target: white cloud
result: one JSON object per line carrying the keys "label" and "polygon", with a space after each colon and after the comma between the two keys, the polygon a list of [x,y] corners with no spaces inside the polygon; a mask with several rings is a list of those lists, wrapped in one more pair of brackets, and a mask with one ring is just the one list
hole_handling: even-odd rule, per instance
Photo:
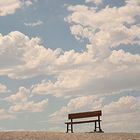
{"label": "white cloud", "polygon": [[40,94],[52,94],[56,96],[62,96],[98,94],[103,94],[122,91],[120,90],[136,89],[140,87],[140,60],[140,54],[132,54],[131,52],[127,52],[121,49],[115,51],[118,45],[133,45],[132,47],[136,45],[140,46],[140,40],[139,36],[140,32],[139,24],[136,18],[139,15],[140,11],[139,5],[137,1],[127,1],[126,4],[121,7],[106,7],[102,9],[97,10],[92,7],[78,5],[74,6],[69,6],[68,9],[72,13],[65,20],[70,23],[71,33],[79,39],[81,38],[83,39],[87,38],[89,42],[88,43],[85,48],[85,51],[77,52],[73,50],[65,51],[61,49],[52,50],[41,45],[41,42],[39,38],[30,38],[22,33],[16,31],[4,36],[0,34],[0,75],[6,75],[12,78],[27,78],[36,76],[41,75],[51,75],[54,80],[44,80],[32,86],[32,92]]}
{"label": "white cloud", "polygon": [[81,37],[82,39],[86,38],[89,40],[89,44],[86,45],[86,51],[81,53],[77,53],[73,51],[70,51],[59,56],[57,60],[58,68],[62,69],[58,75],[56,81],[50,82],[44,81],[39,84],[33,85],[33,92],[52,94],[60,96],[60,95],[67,94],[96,94],[117,92],[122,90],[133,89],[139,88],[140,66],[140,54],[133,54],[130,52],[126,52],[122,49],[116,50],[113,49],[118,47],[116,46],[123,45],[136,45],[140,46],[140,40],[139,35],[140,33],[139,22],[136,17],[140,15],[140,8],[139,1],[126,1],[126,4],[121,7],[110,7],[108,6],[103,9],[96,10],[95,8],[82,5],[68,6],[68,10],[72,13],[64,20],[71,24],[70,30],[72,34],[79,40]]}
{"label": "white cloud", "polygon": [[[138,88],[140,82],[138,77],[140,72],[139,61],[140,57],[139,54],[131,54],[130,52],[126,52],[122,50],[115,51],[115,50],[112,51],[109,49],[101,47],[100,50],[100,55],[96,52],[99,52],[98,48],[94,48],[92,44],[86,45],[86,51],[81,52],[77,52],[73,50],[63,52],[61,49],[52,50],[41,45],[39,38],[31,38],[19,32],[15,31],[16,32],[12,32],[5,36],[0,35],[0,71],[0,75],[7,75],[12,78],[27,78],[39,75],[51,75],[55,77],[54,81],[43,81],[37,84],[32,87],[33,91],[41,94],[52,94],[56,96],[59,96],[71,94],[92,94],[116,92],[120,90]],[[106,51],[107,56],[104,58],[103,56]]]}
{"label": "white cloud", "polygon": [[33,1],[31,0],[0,0],[0,16],[5,16],[10,14],[14,14],[16,11],[16,10],[21,8],[25,6],[29,6],[33,4]]}
{"label": "white cloud", "polygon": [[102,3],[102,0],[86,0],[85,2],[87,3],[91,2],[92,3],[96,3],[94,4],[98,5]]}
{"label": "white cloud", "polygon": [[44,23],[43,22],[43,21],[38,20],[38,21],[30,23],[24,23],[25,26],[34,27],[38,26]]}
{"label": "white cloud", "polygon": [[4,92],[8,92],[10,90],[8,90],[6,85],[0,83],[0,93]]}
{"label": "white cloud", "polygon": [[12,103],[12,105],[9,109],[10,112],[15,112],[24,111],[28,110],[27,111],[35,112],[39,112],[43,111],[43,109],[47,107],[48,103],[48,99],[45,99],[41,101],[37,102],[32,101],[28,100],[30,99],[30,91],[27,89],[23,87],[20,87],[18,92],[17,93],[5,98],[5,100],[11,103]]}
{"label": "white cloud", "polygon": [[36,37],[31,39],[27,36],[20,32],[16,31],[14,32],[12,32],[5,36],[0,35],[0,75],[8,75],[9,77],[16,78],[26,78],[35,76],[40,74],[49,73],[47,74],[51,73],[48,71],[52,70],[51,67],[52,62],[54,62],[58,55],[60,51],[60,49],[53,50],[48,48],[48,49],[42,46],[41,43],[40,39]]}
{"label": "white cloud", "polygon": [[140,109],[140,97],[127,96],[123,96],[125,97],[121,97],[118,101],[111,102],[110,104],[106,105],[103,107],[104,113],[104,125],[105,129],[109,130],[109,127],[112,126],[112,131],[117,131],[121,132],[123,131],[138,132],[139,127],[140,127],[138,123],[136,123],[140,121],[139,117],[140,113],[139,107]]}
{"label": "white cloud", "polygon": [[[105,7],[104,9],[98,10],[94,9],[90,7],[81,5],[71,6],[68,7],[68,10],[72,12],[72,14],[66,18],[64,19],[71,24],[71,33],[77,37],[87,38],[88,39],[90,44],[92,44],[94,48],[95,48],[100,52],[104,50],[102,49],[106,49],[111,47],[115,47],[121,44],[136,44],[140,45],[140,41],[139,36],[140,30],[139,26],[135,23],[137,19],[136,16],[139,16],[140,10],[140,8],[138,2],[134,1],[131,4],[131,1],[127,1],[126,5],[118,8],[114,7],[110,8],[111,7]],[[130,27],[125,26],[127,23]],[[114,18],[115,15],[115,20]]]}
{"label": "white cloud", "polygon": [[1,108],[0,109],[0,120],[14,119],[17,118],[12,114],[8,113],[5,109]]}
{"label": "white cloud", "polygon": [[[128,131],[132,132],[138,132],[139,130],[140,125],[136,122],[139,122],[140,121],[139,117],[140,113],[139,107],[140,109],[140,97],[127,96],[123,96],[118,99],[118,100],[110,102],[111,103],[105,103],[105,99],[101,97],[88,96],[85,96],[76,98],[70,100],[67,105],[62,107],[61,109],[50,115],[50,122],[53,123],[62,123],[62,121],[67,120],[67,116],[69,113],[76,112],[81,112],[89,110],[89,111],[94,110],[101,110],[103,111],[102,122],[102,127],[105,132],[107,131],[124,132]],[[80,127],[81,129],[79,130],[84,130],[87,128],[83,127],[85,128]]]}
{"label": "white cloud", "polygon": [[16,10],[22,7],[22,2],[19,0],[1,0],[0,3],[0,16],[6,16],[6,15],[15,13]]}
{"label": "white cloud", "polygon": [[12,94],[11,96],[5,98],[5,100],[10,102],[14,104],[19,103],[23,103],[27,102],[28,98],[30,95],[30,91],[27,89],[23,87],[20,87],[18,92],[16,94]]}
{"label": "white cloud", "polygon": [[128,113],[133,113],[137,112],[140,105],[139,101],[140,99],[139,97],[127,96],[123,96],[125,97],[121,97],[118,101],[113,101],[109,104],[104,106],[104,110],[105,112],[103,113],[108,114],[116,114],[117,111],[119,114]]}
{"label": "white cloud", "polygon": [[30,101],[23,103],[16,104],[10,107],[9,110],[9,111],[13,112],[26,111],[37,112],[41,112],[47,107],[48,103],[48,99],[44,100],[43,100],[39,102]]}
{"label": "white cloud", "polygon": [[109,61],[113,63],[114,64],[121,65],[122,64],[126,64],[130,65],[137,64],[138,67],[140,63],[140,56],[138,54],[134,55],[128,52],[124,52],[123,50],[119,50],[119,51],[114,50],[113,52],[112,50],[112,53],[109,58]]}
{"label": "white cloud", "polygon": [[33,1],[31,0],[24,0],[24,4],[27,6],[29,6],[33,4]]}
{"label": "white cloud", "polygon": [[[62,69],[58,75],[56,80],[54,82],[50,81],[43,81],[37,84],[32,87],[33,88],[32,92],[40,94],[52,94],[56,96],[78,95],[93,94],[104,94],[108,93],[109,94],[113,92],[117,92],[122,90],[131,89],[135,89],[139,88],[140,84],[139,86],[140,81],[138,77],[140,76],[139,74],[140,70],[140,64],[139,62],[140,56],[136,54],[136,55],[131,54],[123,51],[124,50],[121,50],[117,51],[113,51],[110,56],[106,59],[101,61],[101,60],[92,59],[85,64],[84,61],[88,60],[88,56],[83,59],[81,58],[83,61],[83,63],[79,61],[78,64],[82,63],[80,64],[82,65],[77,65],[72,67],[68,69]],[[80,60],[80,56],[74,61]],[[71,59],[72,61],[72,56]]]}
{"label": "white cloud", "polygon": [[[61,96],[67,93],[67,95],[71,95],[69,93],[73,91],[75,95],[75,91],[80,89],[83,84],[84,86],[84,83],[88,82],[89,78],[87,74],[86,76],[86,72],[81,70],[81,72],[78,68],[78,70],[67,71],[67,73],[64,72],[58,76],[56,82],[48,81],[49,82],[45,81],[40,82],[42,83],[37,84],[32,87],[33,88],[32,92],[34,93],[43,94],[52,94],[56,96]],[[84,79],[85,79],[85,81],[81,81]],[[83,75],[83,77],[80,76]],[[78,93],[77,94],[78,96]]]}

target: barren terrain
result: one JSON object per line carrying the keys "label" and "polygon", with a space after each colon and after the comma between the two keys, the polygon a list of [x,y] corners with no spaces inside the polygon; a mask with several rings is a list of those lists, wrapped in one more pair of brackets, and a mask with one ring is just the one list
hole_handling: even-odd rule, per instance
{"label": "barren terrain", "polygon": [[8,132],[0,132],[0,140],[140,140],[140,133],[75,133],[71,134],[71,133],[68,134],[60,132],[41,132],[37,131],[33,132],[32,131],[28,132],[24,131],[22,132],[10,131]]}

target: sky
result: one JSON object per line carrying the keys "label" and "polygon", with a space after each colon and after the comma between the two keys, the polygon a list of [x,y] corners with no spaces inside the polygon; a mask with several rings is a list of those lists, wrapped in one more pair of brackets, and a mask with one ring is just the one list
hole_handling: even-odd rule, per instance
{"label": "sky", "polygon": [[[57,131],[66,131],[66,127],[64,123],[67,119],[69,113],[99,110],[103,111],[102,122],[102,129],[106,132],[140,132],[140,99],[140,0],[50,0],[0,0],[0,131],[15,130],[24,130]],[[82,124],[74,126],[75,131],[92,131],[94,128],[93,124]]]}

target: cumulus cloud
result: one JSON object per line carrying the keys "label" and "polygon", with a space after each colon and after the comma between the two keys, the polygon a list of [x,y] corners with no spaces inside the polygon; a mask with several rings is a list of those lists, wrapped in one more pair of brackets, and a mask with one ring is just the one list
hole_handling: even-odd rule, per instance
{"label": "cumulus cloud", "polygon": [[[137,21],[136,15],[137,16],[139,16],[140,9],[137,1],[130,2],[132,1],[126,1],[126,5],[118,8],[114,7],[108,7],[108,6],[103,9],[97,11],[96,9],[90,8],[91,7],[81,5],[71,6],[67,7],[69,8],[67,9],[73,13],[65,19],[65,20],[71,24],[72,24],[71,29],[71,33],[77,37],[87,38],[88,39],[90,44],[99,51],[103,51],[102,49],[110,47],[115,47],[119,45],[120,44],[140,44],[139,34],[140,30],[138,25],[134,23]],[[129,27],[125,25],[129,25],[131,27]],[[136,38],[138,39],[136,41],[135,37]],[[102,48],[101,49],[101,50],[98,49]],[[115,15],[115,20],[114,18]]]}
{"label": "cumulus cloud", "polygon": [[140,56],[139,55],[135,55],[122,51],[124,50],[121,50],[117,51],[113,51],[107,59],[100,61],[101,60],[90,61],[86,64],[84,64],[84,61],[89,58],[84,57],[83,65],[81,62],[81,65],[67,69],[63,72],[61,71],[56,80],[54,81],[42,81],[42,82],[35,85],[33,85],[32,92],[40,94],[52,94],[56,96],[74,95],[87,94],[103,94],[115,92],[128,89],[135,89],[139,88],[139,84],[140,82],[138,77],[140,76],[139,74],[140,68],[139,60]]}
{"label": "cumulus cloud", "polygon": [[6,85],[0,83],[0,93],[10,91],[8,90]]}
{"label": "cumulus cloud", "polygon": [[8,75],[9,77],[16,78],[26,78],[31,77],[42,74],[47,73],[49,74],[49,71],[51,66],[50,65],[56,58],[60,51],[60,49],[53,50],[48,48],[49,49],[47,49],[41,45],[41,41],[40,39],[36,37],[31,39],[27,36],[20,32],[16,31],[14,32],[12,32],[7,35],[3,36],[4,35],[0,35],[0,75]]}
{"label": "cumulus cloud", "polygon": [[77,52],[74,50],[64,51],[61,49],[57,49],[53,50],[42,45],[39,38],[31,38],[18,31],[12,32],[7,35],[0,35],[0,75],[6,75],[12,78],[27,78],[36,76],[41,75],[51,75],[53,80],[44,80],[32,86],[32,92],[39,94],[52,94],[55,96],[79,95],[92,94],[103,94],[121,91],[122,90],[132,89],[136,89],[140,87],[140,60],[140,54],[133,54],[122,49],[118,49],[118,45],[132,45],[133,48],[136,45],[140,46],[140,40],[139,36],[140,32],[138,17],[140,12],[139,1],[126,1],[125,5],[118,7],[110,7],[108,6],[102,9],[97,10],[93,7],[89,7],[85,5],[68,6],[68,10],[70,11],[70,15],[65,19],[70,25],[71,32],[76,38],[81,39],[88,39],[88,43],[85,47],[85,51],[81,51]]}
{"label": "cumulus cloud", "polygon": [[[115,131],[119,132],[132,131],[138,132],[139,130],[140,125],[136,122],[139,122],[140,121],[139,117],[140,111],[139,109],[140,105],[140,97],[128,96],[123,96],[118,99],[118,100],[107,103],[106,104],[105,98],[101,97],[89,96],[84,96],[82,97],[78,97],[70,100],[66,106],[64,106],[59,110],[50,115],[50,122],[55,123],[59,123],[62,121],[64,121],[64,117],[66,121],[67,119],[67,115],[70,113],[74,112],[78,112],[90,110],[92,111],[95,110],[101,110],[103,111],[102,122],[102,126],[103,130],[108,131]],[[81,129],[86,129],[85,127]],[[119,118],[118,116],[119,114]]]}
{"label": "cumulus cloud", "polygon": [[9,110],[9,111],[14,112],[25,111],[38,112],[42,112],[44,109],[44,107],[45,109],[48,104],[48,99],[45,100],[43,100],[39,102],[29,101],[25,103],[16,104],[10,107]]}
{"label": "cumulus cloud", "polygon": [[[74,95],[76,90],[77,91],[81,89],[82,85],[84,86],[85,83],[88,82],[89,78],[86,74],[86,72],[81,70],[81,72],[78,68],[78,70],[75,70],[67,71],[67,73],[64,72],[58,76],[56,81],[55,82],[49,81],[42,81],[41,83],[34,85],[33,84],[32,90],[33,88],[32,92],[34,93],[41,94],[52,94],[56,96],[63,96],[64,94],[69,95],[74,91]],[[85,76],[85,81],[81,81],[84,79]],[[81,76],[81,75],[86,75],[82,77]],[[75,95],[78,95],[78,91],[77,94]]]}
{"label": "cumulus cloud", "polygon": [[5,100],[11,103],[12,105],[9,109],[10,112],[15,112],[24,111],[28,110],[27,111],[35,112],[39,112],[43,111],[44,107],[45,109],[48,104],[48,99],[45,99],[41,101],[37,102],[32,101],[28,100],[30,99],[30,91],[24,87],[20,87],[18,92],[17,93],[5,98]]}
{"label": "cumulus cloud", "polygon": [[0,3],[0,16],[4,16],[8,14],[13,14],[19,7],[20,9],[22,4],[20,0],[8,0],[4,1],[6,0],[1,0]]}
{"label": "cumulus cloud", "polygon": [[[125,97],[122,97],[118,100],[117,101],[113,101],[109,104],[104,106],[103,108],[104,114],[104,125],[105,129],[109,130],[110,128],[108,127],[112,127],[112,131],[116,131],[123,132],[123,131],[138,132],[139,127],[140,127],[138,123],[136,122],[140,121],[139,117],[138,117],[140,113],[139,106],[140,108],[140,97],[127,96],[123,96]],[[119,118],[118,116],[119,114]],[[129,122],[131,123],[128,123]]]}
{"label": "cumulus cloud", "polygon": [[[127,0],[123,6],[119,7],[112,7],[106,6],[105,8],[96,10],[94,7],[89,7],[85,5],[72,5],[68,6],[68,10],[72,13],[65,19],[70,25],[70,29],[72,34],[78,39],[88,39],[89,42],[86,46],[86,51],[82,53],[77,53],[70,51],[60,56],[57,60],[59,67],[61,61],[61,69],[64,63],[65,70],[64,72],[60,72],[55,82],[43,81],[39,84],[34,85],[33,91],[40,93],[52,93],[56,95],[69,94],[73,93],[80,94],[89,94],[110,93],[128,89],[135,89],[139,87],[140,80],[138,79],[140,71],[140,54],[132,54],[131,52],[127,52],[121,49],[116,50],[119,45],[132,45],[132,47],[136,45],[140,46],[140,40],[139,36],[140,32],[139,24],[139,20],[136,18],[140,16],[140,5],[139,1],[135,1]],[[68,59],[70,55],[70,60]],[[78,60],[84,61],[82,62]]]}
{"label": "cumulus cloud", "polygon": [[43,22],[43,21],[38,20],[38,21],[30,23],[24,23],[25,26],[34,27],[38,26],[44,23]]}
{"label": "cumulus cloud", "polygon": [[14,14],[16,11],[16,10],[21,8],[25,6],[29,6],[33,4],[33,1],[31,0],[1,0],[0,3],[0,16],[5,16],[10,14]]}
{"label": "cumulus cloud", "polygon": [[10,102],[14,104],[19,103],[23,103],[27,102],[28,98],[30,95],[30,90],[27,89],[23,87],[20,87],[18,92],[16,94],[12,94],[11,96],[5,98],[5,100]]}

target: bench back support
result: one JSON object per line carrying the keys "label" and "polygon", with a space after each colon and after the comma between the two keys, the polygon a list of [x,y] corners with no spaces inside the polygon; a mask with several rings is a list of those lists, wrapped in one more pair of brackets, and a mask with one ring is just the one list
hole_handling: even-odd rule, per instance
{"label": "bench back support", "polygon": [[76,119],[81,118],[94,117],[101,116],[102,114],[101,110],[97,111],[85,112],[77,113],[73,113],[68,115],[68,119]]}

